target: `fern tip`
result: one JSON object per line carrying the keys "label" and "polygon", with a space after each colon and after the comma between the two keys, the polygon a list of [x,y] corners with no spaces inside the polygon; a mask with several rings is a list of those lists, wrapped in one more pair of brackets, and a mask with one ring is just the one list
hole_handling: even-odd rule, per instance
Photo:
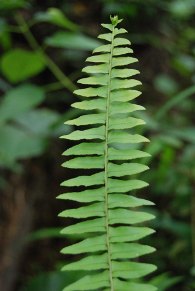
{"label": "fern tip", "polygon": [[112,16],[110,14],[110,19],[113,26],[115,26],[121,22],[122,22],[123,19],[118,19],[118,15]]}

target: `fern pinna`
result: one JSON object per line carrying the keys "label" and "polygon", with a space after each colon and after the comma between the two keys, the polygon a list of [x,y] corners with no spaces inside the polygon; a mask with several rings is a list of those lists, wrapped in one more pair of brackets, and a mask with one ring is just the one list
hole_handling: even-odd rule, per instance
{"label": "fern pinna", "polygon": [[[127,31],[124,28],[115,28],[121,21],[116,16],[111,18],[111,24],[102,24],[109,32],[98,36],[107,42],[94,50],[93,55],[85,61],[96,64],[88,66],[82,70],[90,76],[78,80],[80,84],[89,85],[89,87],[76,90],[75,94],[85,98],[86,100],[74,103],[72,107],[81,109],[81,116],[65,123],[81,128],[73,132],[61,137],[69,140],[81,142],[63,152],[65,156],[74,156],[64,163],[64,167],[76,169],[94,169],[94,174],[87,174],[64,181],[61,186],[72,187],[77,191],[61,195],[57,198],[84,203],[84,205],[75,209],[69,209],[60,213],[60,217],[70,217],[76,220],[75,225],[67,226],[62,230],[62,234],[84,236],[83,240],[62,249],[62,254],[79,254],[79,260],[65,265],[62,270],[73,271],[83,270],[90,273],[63,289],[69,291],[85,290],[138,291],[153,291],[157,289],[153,286],[142,282],[142,277],[156,270],[154,265],[138,261],[138,257],[153,252],[154,248],[142,244],[137,241],[153,233],[152,229],[137,224],[153,219],[153,215],[142,211],[138,211],[134,209],[140,206],[153,205],[150,201],[138,198],[132,195],[132,191],[146,187],[147,183],[131,177],[148,169],[147,166],[132,160],[148,157],[148,153],[135,149],[135,145],[144,142],[148,142],[148,139],[134,132],[134,127],[144,124],[143,120],[130,116],[133,112],[145,109],[141,106],[130,102],[139,96],[140,92],[131,88],[137,86],[140,82],[130,77],[140,73],[136,70],[122,67],[137,62],[136,58],[125,56],[132,53],[129,40],[119,36]],[[80,254],[85,254],[84,258],[80,258]]]}

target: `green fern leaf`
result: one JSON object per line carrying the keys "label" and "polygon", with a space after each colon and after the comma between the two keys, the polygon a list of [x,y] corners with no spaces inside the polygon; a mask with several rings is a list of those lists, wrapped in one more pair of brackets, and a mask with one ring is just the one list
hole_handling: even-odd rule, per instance
{"label": "green fern leaf", "polygon": [[95,203],[88,206],[81,207],[76,209],[72,209],[66,210],[60,213],[59,216],[64,217],[82,218],[94,217],[95,216],[100,217],[104,216],[104,214],[103,203],[101,202],[97,203]]}
{"label": "green fern leaf", "polygon": [[155,218],[152,214],[137,208],[155,205],[151,201],[133,196],[134,192],[149,185],[133,176],[149,169],[146,165],[142,164],[142,158],[151,156],[140,150],[134,149],[137,144],[149,142],[147,138],[135,132],[137,126],[145,124],[144,120],[134,117],[135,111],[146,110],[143,106],[132,103],[141,93],[134,88],[142,83],[133,78],[140,71],[123,66],[131,65],[139,60],[131,56],[133,51],[129,46],[131,42],[120,35],[126,33],[125,29],[116,27],[121,21],[116,16],[111,18],[111,24],[101,24],[108,32],[98,35],[105,43],[93,51],[93,55],[87,58],[88,65],[81,71],[89,75],[77,80],[83,87],[73,92],[81,97],[81,101],[73,103],[71,106],[80,110],[80,116],[65,123],[75,126],[77,130],[60,137],[77,143],[63,153],[67,160],[61,166],[71,169],[83,170],[82,175],[66,180],[60,185],[73,188],[72,192],[68,191],[58,196],[59,199],[79,202],[79,207],[62,211],[59,216],[65,218],[69,217],[75,220],[74,224],[64,227],[60,233],[70,235],[82,235],[84,239],[62,249],[62,254],[79,255],[74,261],[65,265],[61,270],[66,271],[77,271],[84,270],[90,274],[64,288],[64,291],[89,290],[119,291],[156,291],[155,287],[144,282],[144,277],[157,269],[154,265],[134,260],[140,257],[152,253],[156,249],[138,242],[155,231],[143,224]]}
{"label": "green fern leaf", "polygon": [[109,156],[109,160],[129,160],[141,158],[147,157],[151,156],[147,153],[139,150],[128,149],[124,149],[120,150],[113,148],[109,148],[108,151]]}
{"label": "green fern leaf", "polygon": [[155,251],[155,249],[149,246],[136,243],[119,243],[117,244],[113,244],[111,245],[112,257],[114,259],[130,259],[139,257],[143,255],[151,253]]}
{"label": "green fern leaf", "polygon": [[75,187],[82,186],[88,186],[99,185],[104,184],[104,172],[100,172],[92,175],[86,176],[81,176],[67,180],[62,183],[61,182],[61,186],[65,186],[72,187],[77,186]]}
{"label": "green fern leaf", "polygon": [[125,163],[118,165],[119,164],[110,163],[109,161],[108,166],[108,177],[121,177],[121,176],[137,174],[147,170],[148,168],[148,166],[142,165],[144,164],[132,163]]}
{"label": "green fern leaf", "polygon": [[98,110],[105,111],[106,101],[107,100],[97,99],[96,100],[92,100],[86,101],[76,102],[72,104],[72,107],[85,110],[96,110],[94,109]]}
{"label": "green fern leaf", "polygon": [[63,155],[69,156],[71,155],[75,156],[86,155],[103,155],[104,150],[103,143],[91,143],[87,142],[89,143],[81,143],[77,145],[70,148],[63,153]]}
{"label": "green fern leaf", "polygon": [[126,209],[115,209],[113,210],[109,210],[109,223],[110,225],[115,224],[126,224],[128,225],[135,224],[154,219],[154,216],[148,213],[128,210]]}
{"label": "green fern leaf", "polygon": [[89,290],[96,290],[100,288],[110,287],[109,286],[109,282],[108,277],[109,279],[109,273],[108,271],[104,271],[104,272],[93,275],[86,276],[83,278],[74,283],[63,289],[63,291],[72,291],[79,290],[77,291],[84,290],[82,291]]}
{"label": "green fern leaf", "polygon": [[115,283],[115,285],[117,289],[117,290],[124,291],[130,291],[128,290],[135,291],[156,291],[157,289],[157,288],[153,286],[148,284],[146,285],[147,284],[132,283],[128,283],[124,281],[118,280],[116,278]]}
{"label": "green fern leaf", "polygon": [[62,164],[63,167],[70,168],[75,168],[80,169],[78,168],[85,169],[102,168],[104,168],[104,160],[102,156],[98,157],[80,157],[72,159]]}
{"label": "green fern leaf", "polygon": [[66,124],[79,126],[83,125],[96,124],[104,124],[104,115],[103,113],[100,113],[96,114],[92,114],[84,115],[72,120],[67,121]]}
{"label": "green fern leaf", "polygon": [[66,254],[77,254],[94,252],[101,251],[105,251],[106,249],[106,235],[103,235],[95,237],[91,238],[88,238],[82,241],[70,246],[66,247],[61,250],[61,253]]}
{"label": "green fern leaf", "polygon": [[62,136],[61,138],[72,140],[81,140],[85,139],[88,140],[95,139],[99,139],[104,140],[104,135],[105,127],[103,126],[99,126],[101,127],[89,129],[80,131],[78,130],[67,135]]}
{"label": "green fern leaf", "polygon": [[147,227],[135,227],[129,226],[131,227],[124,226],[120,226],[122,227],[110,227],[110,238],[111,242],[129,242],[138,240],[143,238],[153,233],[155,231]]}
{"label": "green fern leaf", "polygon": [[122,194],[116,194],[114,195],[110,195],[108,198],[109,209],[110,208],[114,208],[119,207],[124,208],[133,207],[137,207],[147,205],[154,205],[153,202],[143,199],[138,198],[133,196]]}
{"label": "green fern leaf", "polygon": [[[136,90],[120,90],[120,94],[119,95],[117,91],[111,92],[112,102],[118,101],[119,102],[127,102],[132,100],[138,97],[139,95],[140,97],[141,92],[140,92]],[[119,104],[122,106],[122,104],[118,103]]]}
{"label": "green fern leaf", "polygon": [[61,233],[64,234],[74,234],[83,233],[100,232],[105,232],[104,218],[96,218],[98,219],[89,220],[78,223],[75,224],[67,227],[63,229],[62,229]]}

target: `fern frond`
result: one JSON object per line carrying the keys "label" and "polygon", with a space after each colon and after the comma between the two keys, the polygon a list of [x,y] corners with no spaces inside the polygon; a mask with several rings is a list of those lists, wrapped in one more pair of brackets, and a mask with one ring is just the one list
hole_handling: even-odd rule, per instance
{"label": "fern frond", "polygon": [[66,139],[80,142],[65,151],[63,155],[69,159],[61,166],[72,169],[94,169],[94,174],[85,174],[65,181],[61,185],[67,187],[73,187],[75,191],[62,194],[57,198],[82,203],[80,207],[63,211],[58,216],[75,218],[75,224],[65,227],[61,233],[70,235],[81,234],[88,238],[66,247],[62,250],[62,254],[86,254],[82,258],[63,267],[64,271],[84,270],[93,272],[68,286],[63,291],[89,290],[130,291],[153,291],[157,289],[149,284],[142,284],[142,278],[156,269],[154,265],[137,261],[138,257],[151,253],[155,249],[139,242],[144,237],[151,235],[154,231],[148,227],[139,224],[151,220],[154,216],[146,212],[138,210],[137,207],[154,205],[150,201],[133,196],[131,192],[149,186],[145,182],[134,177],[149,168],[138,161],[139,159],[150,156],[146,153],[134,148],[133,145],[150,141],[143,136],[135,133],[135,128],[144,124],[144,121],[133,116],[134,112],[146,109],[139,105],[132,103],[141,93],[133,88],[142,83],[133,78],[140,71],[122,67],[134,63],[138,60],[130,55],[134,52],[129,47],[130,41],[120,36],[127,31],[116,27],[121,21],[116,17],[111,18],[111,24],[102,24],[109,32],[98,37],[107,42],[94,50],[93,55],[85,60],[91,64],[82,70],[89,75],[81,79],[77,82],[87,87],[76,90],[75,94],[88,99],[75,102],[72,106],[81,110],[81,116],[65,123],[76,126],[76,131],[61,137]]}

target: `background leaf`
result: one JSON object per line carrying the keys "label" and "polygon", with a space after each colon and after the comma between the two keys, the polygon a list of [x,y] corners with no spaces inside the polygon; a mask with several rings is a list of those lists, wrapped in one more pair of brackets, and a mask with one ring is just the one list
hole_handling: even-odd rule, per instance
{"label": "background leaf", "polygon": [[40,12],[35,15],[35,19],[39,21],[43,21],[52,23],[66,29],[72,30],[74,31],[78,29],[78,26],[68,19],[58,8],[52,7],[45,12]]}
{"label": "background leaf", "polygon": [[28,112],[22,114],[15,119],[16,123],[28,130],[34,134],[37,134],[43,137],[47,136],[49,134],[54,134],[55,132],[55,125],[57,125],[60,119],[60,115],[58,113],[48,109],[39,109],[35,110],[32,110]]}
{"label": "background leaf", "polygon": [[22,85],[8,91],[1,102],[0,109],[0,123],[4,122],[10,119],[13,119],[21,114],[42,103],[45,97],[44,91],[40,88],[34,85],[29,84],[27,85]]}
{"label": "background leaf", "polygon": [[0,129],[0,137],[1,135],[0,144],[0,165],[2,166],[6,165],[10,167],[14,165],[15,164],[15,160],[40,155],[45,149],[46,145],[46,141],[39,137],[36,137],[27,133],[19,128],[14,127],[10,125],[5,125],[7,126],[1,126]]}
{"label": "background leaf", "polygon": [[46,39],[46,44],[51,46],[54,47],[64,48],[68,49],[87,50],[92,50],[98,46],[99,44],[100,46],[100,42],[80,33],[78,34],[67,32],[60,31],[51,36],[47,38]]}
{"label": "background leaf", "polygon": [[44,61],[38,52],[34,52],[22,49],[17,48],[9,51],[2,56],[1,61],[1,68],[2,72],[4,75],[10,82],[15,83],[22,81],[39,73],[45,68],[45,65]]}

